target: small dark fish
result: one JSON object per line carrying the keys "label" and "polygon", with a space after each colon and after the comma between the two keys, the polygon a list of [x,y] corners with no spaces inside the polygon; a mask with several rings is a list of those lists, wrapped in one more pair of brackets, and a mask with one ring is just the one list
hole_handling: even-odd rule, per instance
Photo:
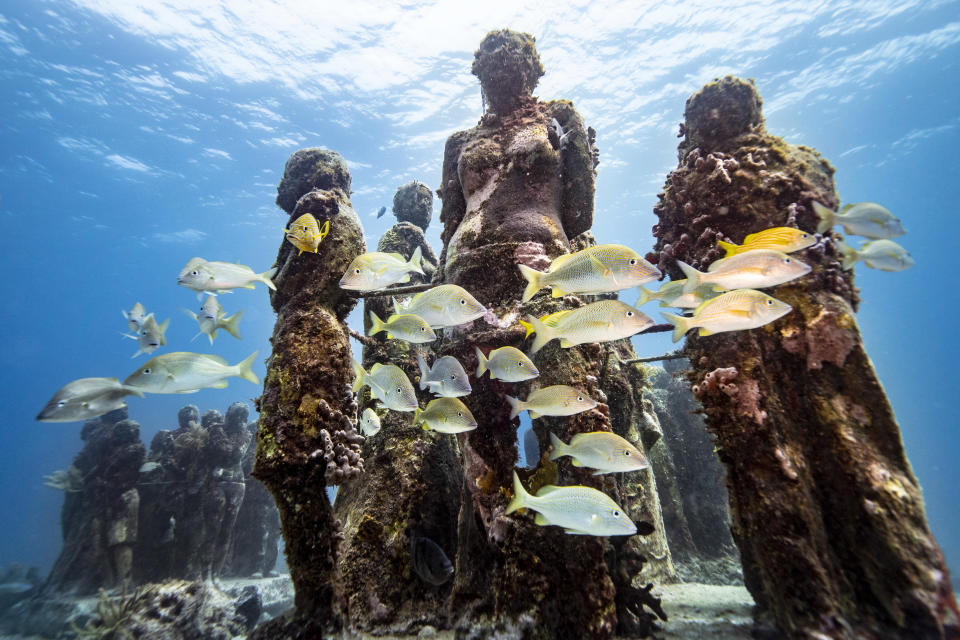
{"label": "small dark fish", "polygon": [[447,582],[454,573],[454,569],[449,559],[441,548],[430,539],[423,537],[411,537],[411,557],[414,570],[420,578],[429,583],[438,586]]}
{"label": "small dark fish", "polygon": [[386,208],[387,207],[383,206],[378,210],[377,217],[378,219],[382,217],[385,213],[386,212]]}

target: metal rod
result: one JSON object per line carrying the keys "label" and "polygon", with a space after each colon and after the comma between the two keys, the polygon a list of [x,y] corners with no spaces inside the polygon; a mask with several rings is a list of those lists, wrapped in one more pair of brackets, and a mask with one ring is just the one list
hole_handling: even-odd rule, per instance
{"label": "metal rod", "polygon": [[682,354],[666,354],[661,356],[640,358],[636,358],[624,360],[620,360],[621,364],[640,363],[653,362],[658,361],[678,359],[686,358],[686,356]]}
{"label": "metal rod", "polygon": [[403,287],[397,287],[385,290],[369,291],[364,292],[360,291],[351,291],[352,295],[358,298],[379,297],[394,296],[403,295],[425,291],[437,285],[430,283],[425,284],[413,285]]}

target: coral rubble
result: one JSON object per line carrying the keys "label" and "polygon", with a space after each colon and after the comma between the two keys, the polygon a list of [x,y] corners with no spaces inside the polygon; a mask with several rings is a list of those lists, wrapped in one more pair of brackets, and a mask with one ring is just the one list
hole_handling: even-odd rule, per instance
{"label": "coral rubble", "polygon": [[[794,311],[770,325],[755,330],[687,338],[684,353],[692,363],[689,378],[705,411],[707,427],[716,436],[718,453],[727,470],[734,537],[742,555],[745,583],[760,606],[789,637],[823,637],[943,638],[944,630],[938,604],[944,599],[945,566],[926,523],[920,489],[906,459],[896,419],[864,349],[854,316],[857,300],[851,273],[842,271],[836,246],[829,231],[821,243],[797,255],[814,268],[807,277],[770,289],[773,296],[792,305]],[[716,240],[742,241],[746,234],[785,224],[811,232],[817,227],[811,201],[837,206],[832,166],[813,149],[789,145],[764,130],[760,99],[752,83],[728,77],[705,86],[687,100],[678,167],[670,173],[655,210],[657,244],[650,260],[678,279],[677,258],[702,269],[723,255]]]}

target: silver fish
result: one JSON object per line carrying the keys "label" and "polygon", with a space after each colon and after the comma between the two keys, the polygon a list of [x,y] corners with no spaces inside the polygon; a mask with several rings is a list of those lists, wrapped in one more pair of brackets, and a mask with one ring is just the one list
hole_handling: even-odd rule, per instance
{"label": "silver fish", "polygon": [[415,391],[404,371],[395,365],[374,364],[369,372],[365,371],[359,362],[352,360],[353,367],[356,378],[352,390],[357,393],[363,386],[369,386],[373,398],[380,401],[388,409],[405,412],[418,410],[418,404]]}
{"label": "silver fish", "polygon": [[592,488],[578,485],[562,487],[549,485],[541,488],[535,496],[530,495],[523,487],[515,471],[513,475],[514,496],[505,511],[508,515],[521,508],[531,509],[537,512],[535,523],[542,526],[553,525],[563,527],[567,534],[602,536],[631,535],[636,534],[637,528],[620,506],[602,492]]}
{"label": "silver fish", "polygon": [[347,290],[370,291],[381,289],[397,283],[409,282],[411,273],[424,274],[421,265],[421,249],[417,246],[408,262],[400,253],[367,252],[356,257],[351,263],[339,282],[340,287]]}
{"label": "silver fish", "polygon": [[811,266],[778,250],[752,250],[713,262],[709,267],[707,272],[701,272],[681,261],[676,261],[687,278],[682,292],[689,293],[705,285],[713,285],[716,291],[721,291],[745,288],[763,288],[778,285],[803,276],[810,272]]}
{"label": "silver fish", "polygon": [[363,412],[359,421],[360,430],[364,436],[369,437],[376,435],[381,429],[381,422],[379,417],[375,411],[368,406]]}
{"label": "silver fish", "polygon": [[476,375],[479,379],[485,372],[489,371],[491,377],[508,382],[517,382],[532,379],[538,377],[540,372],[530,359],[521,351],[511,346],[504,346],[491,351],[489,357],[485,357],[480,349],[475,347],[478,364]]}
{"label": "silver fish", "polygon": [[454,434],[477,429],[477,423],[473,415],[462,401],[456,398],[439,397],[431,400],[423,410],[418,408],[414,415],[414,424],[423,423],[423,429],[433,430],[441,433]]}
{"label": "silver fish", "polygon": [[876,239],[888,239],[903,236],[906,232],[901,221],[894,216],[890,211],[878,204],[869,202],[865,202],[843,206],[838,214],[815,201],[811,203],[819,219],[817,233],[824,233],[836,225],[842,225],[846,233]]}
{"label": "silver fish", "polygon": [[842,255],[843,263],[843,269],[848,270],[852,268],[856,262],[861,261],[871,268],[889,272],[895,272],[904,270],[914,266],[915,261],[907,250],[897,243],[887,239],[880,239],[864,243],[859,250],[853,248],[841,241],[837,241],[837,245]]}
{"label": "silver fish", "polygon": [[125,379],[123,384],[147,393],[190,393],[203,388],[224,388],[228,386],[227,378],[237,376],[256,384],[260,383],[259,377],[250,369],[258,353],[256,351],[236,365],[229,365],[226,360],[216,355],[181,352],[174,352],[155,357]]}
{"label": "silver fish", "polygon": [[387,332],[388,339],[399,339],[416,344],[431,342],[436,339],[436,335],[427,322],[417,315],[408,313],[391,315],[385,323],[374,312],[370,310],[371,327],[367,335],[372,336],[380,332]]}
{"label": "silver fish", "polygon": [[531,353],[536,353],[548,342],[555,338],[560,338],[562,349],[585,343],[609,341],[629,337],[653,325],[654,321],[642,312],[618,300],[601,300],[576,309],[566,310],[545,316],[538,319],[528,315],[528,321],[519,321],[527,330],[527,336],[535,332],[536,336],[531,347]]}
{"label": "silver fish", "polygon": [[420,389],[425,390],[429,388],[430,392],[437,396],[454,398],[469,395],[472,390],[467,374],[457,359],[452,356],[444,356],[436,360],[432,367],[428,367],[426,362],[422,355],[418,354],[417,359],[420,370]]}
{"label": "silver fish", "polygon": [[242,288],[253,289],[256,282],[261,282],[271,289],[277,290],[271,279],[277,269],[271,269],[262,273],[256,273],[249,267],[244,265],[217,261],[208,261],[199,257],[193,257],[179,273],[177,284],[197,292],[198,299],[202,298],[204,293],[215,295],[219,293],[226,293],[236,288]]}
{"label": "silver fish", "polygon": [[599,431],[575,434],[568,445],[551,432],[550,436],[553,449],[550,455],[550,461],[565,456],[571,456],[573,465],[593,468],[597,470],[594,475],[640,470],[649,467],[649,463],[641,451],[625,439],[611,432]]}
{"label": "silver fish", "polygon": [[699,327],[699,336],[706,336],[721,332],[751,329],[765,325],[792,311],[791,306],[762,292],[750,289],[737,289],[707,300],[696,308],[692,317],[687,317],[666,313],[661,314],[674,325],[673,341],[677,342],[691,328]]}
{"label": "silver fish", "polygon": [[505,396],[511,407],[511,418],[515,417],[524,410],[528,410],[531,420],[544,416],[568,416],[592,409],[597,406],[597,402],[584,392],[578,389],[564,385],[554,385],[538,389],[529,394],[526,401],[522,401],[515,397]]}
{"label": "silver fish", "polygon": [[569,293],[597,293],[618,291],[658,279],[661,275],[658,269],[629,247],[613,244],[594,245],[584,250],[555,258],[547,272],[541,272],[519,263],[519,269],[528,283],[521,299],[528,302],[542,287],[551,286],[553,297],[560,297]]}
{"label": "silver fish", "polygon": [[87,420],[127,406],[124,398],[129,395],[143,397],[143,393],[138,389],[128,387],[122,384],[115,378],[101,378],[82,378],[71,382],[59,389],[38,414],[36,420],[46,422],[69,422]]}
{"label": "silver fish", "polygon": [[142,354],[148,354],[154,352],[161,346],[166,345],[165,332],[169,325],[170,319],[165,320],[162,324],[157,324],[153,313],[149,313],[143,320],[136,336],[125,334],[122,335],[138,340],[139,349],[130,358],[134,358]]}
{"label": "silver fish", "polygon": [[127,322],[129,330],[135,333],[139,333],[140,328],[146,314],[144,306],[140,303],[136,302],[129,312],[121,310],[121,312]]}
{"label": "silver fish", "polygon": [[416,294],[411,300],[402,305],[394,300],[396,313],[409,313],[418,315],[434,328],[458,326],[482,317],[487,310],[472,295],[460,286],[449,284],[444,284]]}
{"label": "silver fish", "polygon": [[161,463],[154,461],[148,461],[141,465],[139,472],[144,474],[149,473],[161,467]]}
{"label": "silver fish", "polygon": [[183,310],[197,321],[200,331],[193,339],[202,334],[206,335],[212,345],[219,329],[224,329],[235,338],[240,339],[239,323],[244,313],[242,310],[228,317],[215,296],[210,295],[204,302],[198,314],[188,310]]}

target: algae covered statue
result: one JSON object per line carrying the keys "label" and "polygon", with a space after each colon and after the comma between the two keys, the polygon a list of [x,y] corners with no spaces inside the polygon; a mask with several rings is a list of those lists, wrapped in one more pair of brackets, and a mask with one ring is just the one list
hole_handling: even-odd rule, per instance
{"label": "algae covered statue", "polygon": [[752,83],[729,77],[707,85],[687,100],[677,168],[671,172],[657,206],[656,253],[648,256],[675,279],[703,270],[732,248],[764,230],[787,226],[806,236],[800,256],[810,273],[767,290],[793,310],[761,329],[688,337],[683,353],[690,359],[693,391],[703,404],[707,427],[716,437],[719,456],[727,469],[734,537],[742,557],[745,583],[762,612],[767,612],[790,638],[944,638],[946,610],[955,606],[942,556],[926,524],[920,488],[907,462],[895,416],[863,346],[854,314],[859,300],[835,237],[829,230],[815,245],[810,240],[818,225],[815,205],[837,206],[832,166],[813,149],[792,146],[765,131],[760,97]]}
{"label": "algae covered statue", "polygon": [[[486,110],[477,127],[451,135],[446,144],[440,197],[443,247],[434,282],[460,285],[489,310],[484,318],[433,345],[437,357],[454,356],[468,370],[483,371],[483,362],[507,346],[529,351],[519,317],[543,315],[592,301],[591,296],[552,298],[546,294],[523,296],[527,284],[519,266],[545,272],[555,258],[591,246],[595,169],[598,159],[592,134],[569,101],[540,102],[531,94],[544,71],[531,36],[507,30],[489,32],[476,52],[472,71],[480,79]],[[506,397],[530,398],[534,390],[561,385],[582,392],[584,411],[568,417],[540,416],[532,422],[541,451],[547,451],[552,433],[566,442],[577,434],[621,428],[626,433],[633,419],[630,408],[613,417],[605,392],[609,375],[618,365],[606,366],[615,349],[629,349],[629,343],[586,344],[562,349],[555,341],[532,356],[540,375],[510,382],[477,375],[471,395],[463,399],[480,426],[458,436],[464,477],[455,574],[449,609],[452,623],[463,629],[488,617],[519,632],[557,637],[610,637],[629,606],[638,609],[631,581],[636,572],[608,569],[604,559],[608,543],[592,535],[567,535],[560,527],[538,526],[531,514],[521,515],[509,507],[518,483],[533,495],[545,484],[582,485],[598,490],[611,485],[617,503],[627,505],[633,521],[660,519],[654,490],[624,491],[624,483],[603,480],[565,460],[556,463],[543,456],[535,472],[517,470],[517,424]],[[655,554],[665,559],[664,572],[672,571],[661,534]],[[618,396],[620,409],[640,404]],[[625,553],[636,560],[633,570],[644,564],[638,553]],[[623,536],[613,544],[619,551],[627,548]],[[616,388],[630,396],[629,383]],[[644,534],[655,529],[643,521]]]}

